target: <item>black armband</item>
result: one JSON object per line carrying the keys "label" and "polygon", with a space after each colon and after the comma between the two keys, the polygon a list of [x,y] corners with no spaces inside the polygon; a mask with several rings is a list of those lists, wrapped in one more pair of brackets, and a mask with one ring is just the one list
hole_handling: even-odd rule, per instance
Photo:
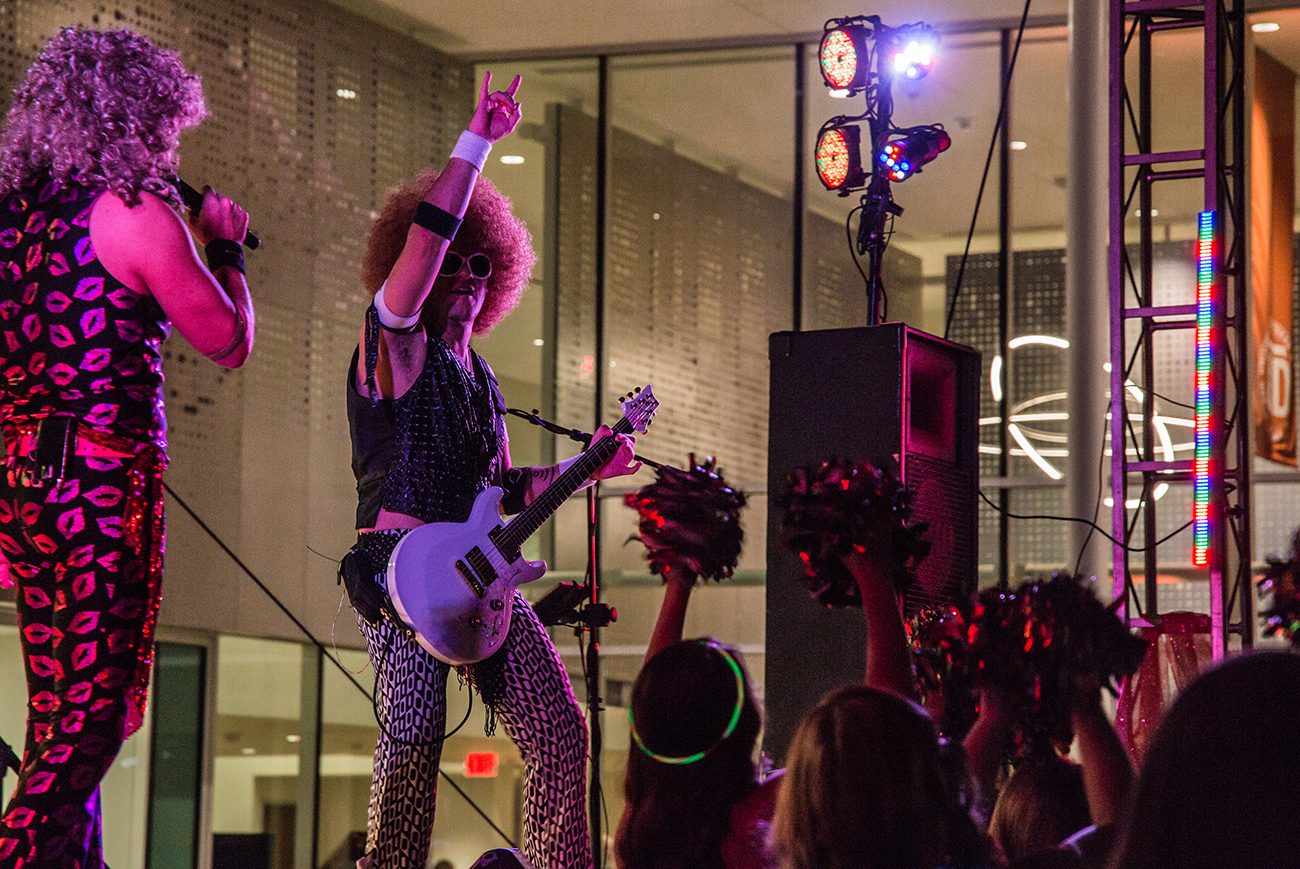
{"label": "black armband", "polygon": [[528,486],[528,468],[510,468],[503,473],[502,486],[505,494],[501,502],[501,508],[506,515],[516,515],[525,508],[526,493]]}
{"label": "black armband", "polygon": [[463,220],[441,208],[426,201],[421,201],[417,206],[413,223],[449,241],[453,240]]}
{"label": "black armband", "polygon": [[237,269],[241,274],[245,274],[245,261],[242,247],[239,242],[224,238],[215,238],[205,246],[205,253],[209,269],[214,272],[220,267],[227,266]]}

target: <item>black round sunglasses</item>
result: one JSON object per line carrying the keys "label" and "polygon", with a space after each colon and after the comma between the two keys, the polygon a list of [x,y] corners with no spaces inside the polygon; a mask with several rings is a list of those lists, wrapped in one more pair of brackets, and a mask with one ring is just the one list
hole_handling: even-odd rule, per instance
{"label": "black round sunglasses", "polygon": [[460,273],[467,258],[471,275],[475,278],[484,279],[490,276],[492,272],[492,266],[490,258],[486,254],[477,253],[466,258],[454,252],[448,251],[445,255],[438,273],[443,276],[454,276]]}

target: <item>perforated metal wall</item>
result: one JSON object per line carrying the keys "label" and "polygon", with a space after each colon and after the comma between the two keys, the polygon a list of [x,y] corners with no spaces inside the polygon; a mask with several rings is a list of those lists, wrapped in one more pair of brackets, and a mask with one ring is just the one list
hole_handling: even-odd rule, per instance
{"label": "perforated metal wall", "polygon": [[594,275],[590,267],[594,220],[594,121],[567,107],[561,107],[558,245],[561,276],[556,289],[556,403],[561,419],[590,412],[594,396],[593,365],[604,364],[607,398],[601,408],[604,419],[612,419],[614,395],[651,381],[662,406],[649,439],[654,455],[672,463],[685,463],[688,452],[718,456],[731,482],[761,482],[766,476],[767,407],[767,335],[790,327],[792,221],[788,202],[623,131],[611,130],[604,326],[607,358],[595,360]]}
{"label": "perforated metal wall", "polygon": [[[804,330],[859,327],[868,325],[869,306],[863,277],[853,263],[850,244],[843,221],[834,221],[817,214],[807,213],[804,220],[805,261],[803,320],[801,325]],[[921,259],[895,246],[886,248],[882,268],[882,281],[887,293],[885,320],[903,322],[920,329],[922,308],[921,293],[923,279]],[[860,263],[864,270],[869,267],[864,257]],[[845,199],[845,212],[849,209],[850,199]]]}
{"label": "perforated metal wall", "polygon": [[[244,369],[228,373],[197,356],[179,336],[169,339],[165,364],[171,462],[166,481],[318,635],[329,636],[338,603],[333,564],[310,550],[337,558],[353,540],[355,504],[343,395],[344,374],[368,299],[360,287],[358,267],[365,236],[385,189],[429,164],[442,165],[473,106],[472,68],[327,3],[301,0],[266,2],[143,0],[136,2],[8,0],[0,4],[0,86],[8,94],[44,43],[62,26],[128,27],[180,52],[188,68],[201,74],[210,118],[181,140],[182,175],[195,187],[210,183],[245,206],[264,245],[247,259],[258,320],[255,352]],[[169,499],[168,554],[163,622],[216,630],[300,639],[300,634]],[[339,633],[350,639],[353,629],[345,618]]]}
{"label": "perforated metal wall", "polygon": [[[995,357],[999,355],[999,320],[998,259],[996,254],[974,254],[969,257],[962,275],[961,291],[948,336],[952,340],[980,350],[983,369],[980,388],[980,420],[996,419],[1000,413],[998,402],[994,400],[988,384],[988,372]],[[946,272],[946,300],[949,305],[955,290],[960,257],[948,256]],[[997,455],[982,450],[980,454],[980,476],[997,476],[999,467]],[[980,441],[982,445],[996,445],[998,436],[996,424],[980,425]],[[989,535],[982,526],[980,538],[981,553],[991,545],[996,556],[997,533]]]}

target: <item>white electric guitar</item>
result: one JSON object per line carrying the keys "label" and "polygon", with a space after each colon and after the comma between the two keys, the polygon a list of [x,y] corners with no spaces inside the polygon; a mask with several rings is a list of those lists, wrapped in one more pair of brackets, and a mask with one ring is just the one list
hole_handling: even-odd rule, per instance
{"label": "white electric guitar", "polygon": [[[594,443],[527,507],[507,523],[501,519],[499,505],[504,493],[499,487],[489,487],[477,496],[468,521],[429,523],[409,531],[394,549],[387,566],[387,587],[398,614],[415,633],[417,641],[436,658],[453,665],[473,663],[491,656],[504,642],[509,626],[517,586],[540,578],[546,570],[545,562],[525,560],[520,548],[551,514],[618,450],[618,441],[611,436]],[[613,428],[614,434],[645,433],[658,405],[648,384],[622,400],[623,417]]]}

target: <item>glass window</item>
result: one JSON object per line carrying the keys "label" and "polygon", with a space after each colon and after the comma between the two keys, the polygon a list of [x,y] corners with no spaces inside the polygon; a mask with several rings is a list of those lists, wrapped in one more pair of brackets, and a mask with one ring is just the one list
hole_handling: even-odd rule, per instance
{"label": "glass window", "polygon": [[222,636],[217,643],[217,697],[214,772],[212,785],[214,861],[268,859],[271,866],[284,869],[293,865],[297,807],[298,743],[301,738],[301,706],[304,647],[296,643],[238,637]]}
{"label": "glass window", "polygon": [[205,723],[206,648],[199,646],[159,641],[155,649],[151,703],[152,715],[151,765],[149,783],[148,865],[157,869],[188,869],[198,864],[199,848],[201,778],[203,774],[203,738]]}

